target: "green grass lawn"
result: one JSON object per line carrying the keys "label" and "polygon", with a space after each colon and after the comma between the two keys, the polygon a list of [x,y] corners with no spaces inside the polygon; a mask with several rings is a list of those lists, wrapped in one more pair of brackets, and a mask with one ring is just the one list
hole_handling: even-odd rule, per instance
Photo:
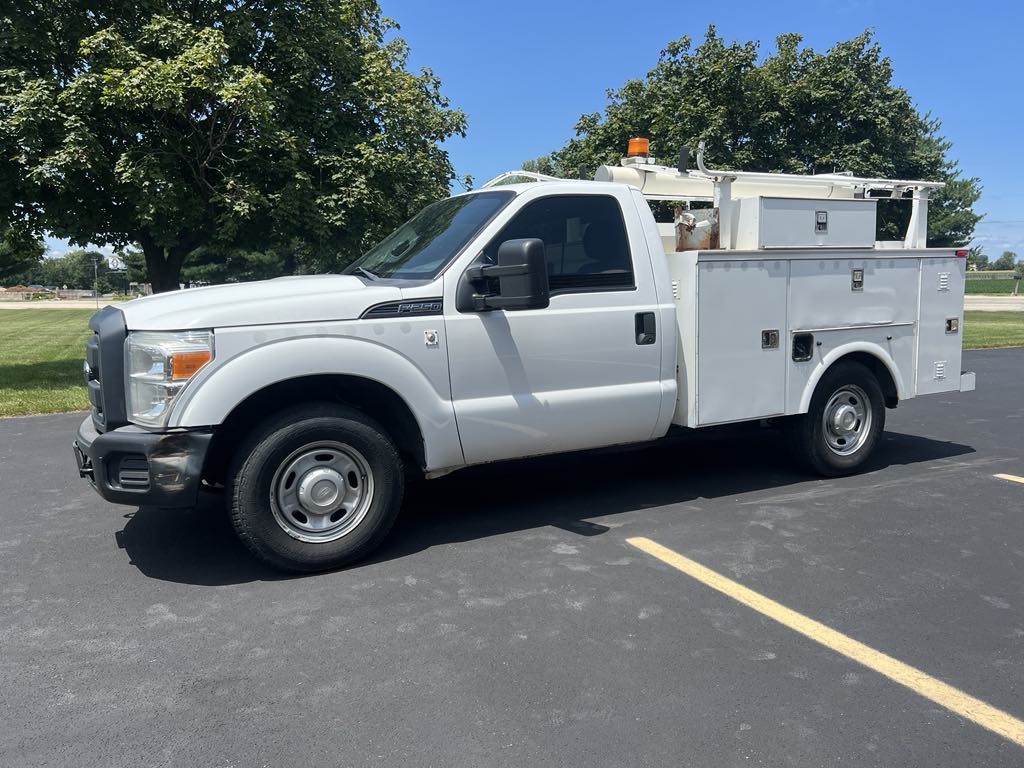
{"label": "green grass lawn", "polygon": [[0,310],[0,417],[6,416],[88,409],[88,400],[82,374],[84,344],[90,333],[87,322],[94,310],[41,308]]}
{"label": "green grass lawn", "polygon": [[1024,312],[1015,311],[986,312],[982,311],[965,312],[963,332],[964,348],[969,349],[1018,346],[1024,346]]}
{"label": "green grass lawn", "polygon": [[[87,309],[79,310],[42,308],[36,309],[0,310],[0,416],[8,416],[88,409],[88,401],[82,375],[84,344],[90,333],[86,322],[94,310]],[[963,336],[965,349],[1015,346],[1024,346],[1024,312],[986,312],[975,311],[965,313]]]}
{"label": "green grass lawn", "polygon": [[969,295],[1011,295],[1013,291],[1016,281],[1011,278],[985,279],[972,279],[968,278],[965,283],[965,292]]}

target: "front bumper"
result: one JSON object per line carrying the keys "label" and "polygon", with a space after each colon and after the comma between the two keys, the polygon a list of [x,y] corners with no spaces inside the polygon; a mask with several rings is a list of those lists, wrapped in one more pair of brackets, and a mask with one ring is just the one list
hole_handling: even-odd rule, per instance
{"label": "front bumper", "polygon": [[193,507],[196,503],[201,482],[201,474],[212,433],[195,431],[162,433],[152,433],[131,425],[103,433],[97,431],[91,417],[87,417],[80,425],[73,447],[80,476],[87,478],[103,499],[120,504],[177,508]]}

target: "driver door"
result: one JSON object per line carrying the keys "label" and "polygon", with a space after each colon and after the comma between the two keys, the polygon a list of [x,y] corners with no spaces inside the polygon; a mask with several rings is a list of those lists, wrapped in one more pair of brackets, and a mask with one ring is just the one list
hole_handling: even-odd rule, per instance
{"label": "driver door", "polygon": [[662,397],[661,328],[646,336],[637,332],[652,313],[657,318],[657,300],[646,242],[641,238],[629,239],[628,231],[640,231],[639,225],[627,229],[624,215],[639,220],[628,192],[606,194],[547,195],[525,203],[496,237],[487,244],[474,263],[494,260],[499,244],[513,238],[539,238],[544,241],[551,296],[548,308],[525,310],[458,311],[450,301],[445,304],[452,397],[465,460],[475,463],[651,439],[658,420]]}

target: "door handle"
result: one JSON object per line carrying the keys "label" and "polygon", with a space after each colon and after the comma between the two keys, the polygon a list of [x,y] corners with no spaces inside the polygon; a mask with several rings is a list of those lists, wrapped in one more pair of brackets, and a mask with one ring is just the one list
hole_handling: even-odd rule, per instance
{"label": "door handle", "polygon": [[637,345],[650,345],[656,343],[656,317],[654,312],[641,312],[635,314],[635,336]]}

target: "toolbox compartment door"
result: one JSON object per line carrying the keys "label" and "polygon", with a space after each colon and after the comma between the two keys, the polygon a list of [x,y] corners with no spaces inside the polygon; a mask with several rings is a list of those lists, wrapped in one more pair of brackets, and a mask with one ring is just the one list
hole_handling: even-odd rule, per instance
{"label": "toolbox compartment door", "polygon": [[917,359],[916,395],[960,390],[964,291],[966,258],[949,257],[922,257],[919,314],[919,329]]}
{"label": "toolbox compartment door", "polygon": [[787,286],[790,263],[783,259],[720,260],[698,262],[698,323],[697,365],[698,387],[697,405],[698,425],[703,425],[768,417],[784,413],[788,337],[787,330]]}

